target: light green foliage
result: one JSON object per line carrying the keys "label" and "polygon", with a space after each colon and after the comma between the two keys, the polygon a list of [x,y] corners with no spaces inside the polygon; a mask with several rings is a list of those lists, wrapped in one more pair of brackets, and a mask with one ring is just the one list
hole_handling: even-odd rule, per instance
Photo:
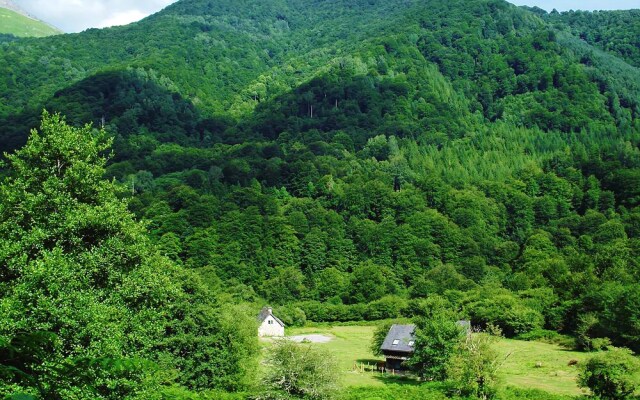
{"label": "light green foliage", "polygon": [[459,395],[476,397],[482,399],[494,398],[497,389],[498,371],[502,364],[503,358],[495,348],[497,338],[494,334],[485,332],[470,332],[459,342],[454,353],[447,363],[447,380],[452,389]]}
{"label": "light green foliage", "polygon": [[301,398],[321,400],[334,398],[339,387],[339,375],[335,359],[323,349],[312,345],[300,344],[286,340],[280,340],[268,349],[268,353],[266,361],[268,367],[264,380],[266,385],[277,392],[281,392],[297,398]]}
{"label": "light green foliage", "polygon": [[407,362],[420,377],[432,380],[443,381],[447,378],[447,364],[455,354],[459,344],[465,335],[464,328],[456,324],[457,319],[455,313],[448,311],[447,304],[438,298],[424,305],[427,309],[424,316],[416,319],[415,342],[415,352]]}
{"label": "light green foliage", "polygon": [[580,373],[578,381],[580,386],[589,388],[598,398],[606,400],[620,400],[632,398],[638,385],[635,375],[640,371],[640,363],[630,350],[622,348],[615,348],[609,351],[600,353],[590,358],[580,369]]}
{"label": "light green foliage", "polygon": [[498,391],[496,398],[503,400],[569,400],[576,398],[573,396],[569,396],[557,394],[553,394],[542,390],[508,387]]}
{"label": "light green foliage", "polygon": [[[460,399],[467,399],[468,397],[447,396],[440,386],[432,384],[425,384],[413,386],[409,385],[390,384],[382,388],[353,388],[347,391],[339,398],[342,400],[431,400]],[[508,387],[498,391],[496,398],[503,400],[570,400],[575,397],[552,394],[539,390],[516,388]]]}
{"label": "light green foliage", "polygon": [[[503,359],[494,346],[497,341],[497,337],[491,333],[467,330],[456,323],[457,319],[454,313],[447,311],[445,303],[441,300],[432,300],[425,304],[428,309],[424,317],[417,318],[415,336],[415,351],[407,363],[422,377],[438,381],[446,381],[448,385],[457,395],[478,397],[483,399],[492,398],[496,391],[497,373]],[[496,330],[491,325],[488,330]]]}
{"label": "light green foliage", "polygon": [[[25,347],[21,366],[40,383],[36,387],[18,372],[13,390],[18,390],[23,382],[46,397],[121,398],[140,392],[153,392],[174,381],[193,388],[220,387],[234,389],[246,385],[257,345],[254,322],[237,310],[221,308],[196,276],[173,265],[169,260],[158,255],[148,239],[143,225],[134,221],[116,183],[102,179],[109,143],[103,131],[95,131],[89,126],[75,128],[68,126],[60,116],[44,112],[40,130],[33,130],[26,147],[7,157],[10,175],[0,186],[0,264],[0,339],[9,345],[26,333],[48,332],[52,339],[33,348]],[[73,372],[59,375],[58,368],[65,368]]]}

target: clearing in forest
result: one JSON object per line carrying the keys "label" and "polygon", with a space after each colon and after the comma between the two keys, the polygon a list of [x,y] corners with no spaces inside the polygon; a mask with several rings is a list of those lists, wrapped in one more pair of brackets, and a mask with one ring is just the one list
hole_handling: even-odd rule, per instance
{"label": "clearing in forest", "polygon": [[[575,360],[581,363],[589,357],[589,353],[572,351],[553,344],[503,339],[497,343],[497,348],[506,358],[499,372],[502,379],[502,385],[507,385],[525,388],[540,389],[554,394],[571,395],[578,395],[584,392],[577,386],[576,379],[578,370],[576,366],[570,366],[568,362]],[[316,344],[329,350],[338,359],[338,367],[343,371],[343,385],[348,386],[381,386],[389,382],[413,384],[417,382],[374,372],[357,372],[354,365],[373,366],[384,358],[374,356],[369,349],[375,326],[323,326],[319,327],[287,328],[287,336],[296,336],[316,334],[334,338],[328,342]]]}

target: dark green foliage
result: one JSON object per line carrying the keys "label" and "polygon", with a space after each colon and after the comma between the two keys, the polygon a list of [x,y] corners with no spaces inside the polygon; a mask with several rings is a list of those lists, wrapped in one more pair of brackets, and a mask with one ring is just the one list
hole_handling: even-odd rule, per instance
{"label": "dark green foliage", "polygon": [[515,338],[519,340],[532,341],[539,341],[554,344],[558,344],[567,348],[572,348],[576,347],[575,339],[569,336],[563,335],[555,331],[543,329],[535,329],[531,331],[519,335]]}
{"label": "dark green foliage", "polygon": [[372,340],[370,349],[372,353],[377,356],[381,356],[382,354],[381,347],[385,339],[388,334],[390,329],[393,324],[392,322],[387,322],[378,325],[375,330]]}
{"label": "dark green foliage", "polygon": [[6,43],[18,40],[19,38],[11,34],[1,33],[0,34],[0,44],[2,43]]}
{"label": "dark green foliage", "polygon": [[297,307],[293,306],[283,306],[277,307],[274,311],[275,315],[284,322],[285,326],[291,327],[292,326],[304,326],[307,320],[305,312],[301,309]]}
{"label": "dark green foliage", "polygon": [[542,327],[544,320],[541,312],[525,305],[523,301],[514,296],[513,294],[505,292],[501,294],[500,292],[487,293],[487,288],[482,295],[486,297],[467,305],[473,324],[484,326],[490,324],[498,326],[506,336],[513,336],[531,331]]}

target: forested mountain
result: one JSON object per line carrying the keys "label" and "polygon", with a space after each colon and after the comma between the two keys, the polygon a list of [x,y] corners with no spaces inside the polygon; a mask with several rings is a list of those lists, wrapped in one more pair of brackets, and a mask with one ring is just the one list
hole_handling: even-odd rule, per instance
{"label": "forested mountain", "polygon": [[198,275],[224,302],[275,303],[287,324],[303,320],[334,321],[420,315],[425,298],[441,296],[462,316],[479,325],[496,324],[510,337],[545,329],[575,335],[586,349],[606,339],[640,351],[640,150],[640,75],[637,53],[638,12],[553,14],[515,7],[502,0],[274,0],[181,0],[159,13],[131,25],[55,37],[4,42],[0,47],[0,132],[3,151],[24,145],[28,129],[38,124],[43,108],[66,115],[68,123],[101,125],[114,142],[114,155],[105,172],[126,187],[130,210],[148,224],[149,236],[163,255]]}
{"label": "forested mountain", "polygon": [[55,28],[50,25],[31,16],[18,7],[16,4],[8,0],[2,0],[0,3],[0,41],[7,40],[17,37],[43,37],[62,33],[59,29]]}
{"label": "forested mountain", "polygon": [[640,67],[640,10],[622,10],[618,11],[602,11],[590,12],[580,11],[541,13],[542,17],[560,29],[567,29],[575,36],[596,47],[619,57],[635,67]]}

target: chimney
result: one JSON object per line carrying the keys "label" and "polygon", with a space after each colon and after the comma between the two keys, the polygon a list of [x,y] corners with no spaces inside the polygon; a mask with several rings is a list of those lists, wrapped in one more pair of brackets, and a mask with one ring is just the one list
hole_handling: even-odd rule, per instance
{"label": "chimney", "polygon": [[272,314],[272,307],[268,306],[267,305],[267,310],[269,314]]}

